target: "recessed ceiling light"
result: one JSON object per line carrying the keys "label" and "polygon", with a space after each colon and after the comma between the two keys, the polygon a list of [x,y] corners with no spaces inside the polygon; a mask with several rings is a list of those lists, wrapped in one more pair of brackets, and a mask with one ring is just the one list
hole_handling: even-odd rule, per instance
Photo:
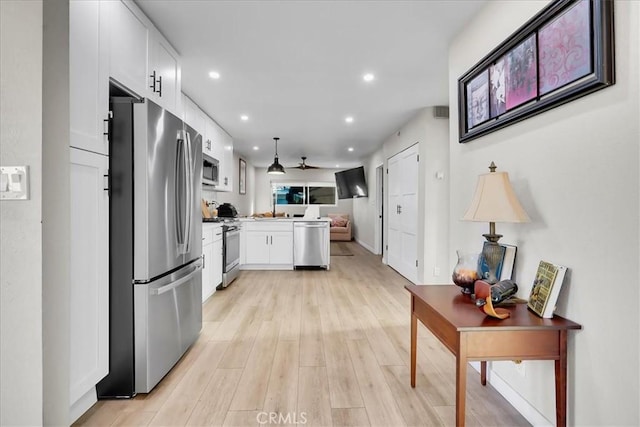
{"label": "recessed ceiling light", "polygon": [[363,75],[363,80],[366,82],[370,82],[374,80],[375,78],[375,76],[374,75],[370,73],[367,73]]}
{"label": "recessed ceiling light", "polygon": [[209,73],[209,77],[213,79],[218,79],[220,78],[220,74],[216,71],[210,71]]}
{"label": "recessed ceiling light", "polygon": [[258,146],[254,146],[253,149],[254,150],[259,150],[259,147]]}
{"label": "recessed ceiling light", "polygon": [[246,115],[241,115],[241,117],[240,117],[242,121],[248,121],[249,119],[250,118]]}
{"label": "recessed ceiling light", "polygon": [[353,152],[354,150],[354,148],[353,147],[349,147],[348,150],[349,152]]}
{"label": "recessed ceiling light", "polygon": [[335,167],[338,168],[341,166],[338,164],[336,164]]}
{"label": "recessed ceiling light", "polygon": [[352,123],[354,120],[354,118],[350,116],[349,116],[345,118],[345,122],[348,123]]}

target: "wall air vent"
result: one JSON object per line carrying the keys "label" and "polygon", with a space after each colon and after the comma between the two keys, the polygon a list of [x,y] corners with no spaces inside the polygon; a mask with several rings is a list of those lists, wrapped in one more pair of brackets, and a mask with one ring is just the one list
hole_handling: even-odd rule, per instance
{"label": "wall air vent", "polygon": [[449,117],[449,107],[447,106],[435,106],[434,109],[434,116],[435,118],[448,119]]}

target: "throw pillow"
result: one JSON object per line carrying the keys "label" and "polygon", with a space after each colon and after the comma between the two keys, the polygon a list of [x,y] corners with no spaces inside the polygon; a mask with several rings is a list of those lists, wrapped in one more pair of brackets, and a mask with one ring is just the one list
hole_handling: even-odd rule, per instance
{"label": "throw pillow", "polygon": [[332,219],[332,221],[331,226],[336,227],[344,227],[347,225],[348,221],[347,219],[340,217],[339,217]]}

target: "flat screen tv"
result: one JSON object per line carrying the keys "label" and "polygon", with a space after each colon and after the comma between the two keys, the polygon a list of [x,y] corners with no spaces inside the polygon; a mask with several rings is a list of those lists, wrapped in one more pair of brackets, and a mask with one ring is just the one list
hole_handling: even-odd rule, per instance
{"label": "flat screen tv", "polygon": [[365,178],[364,167],[359,167],[335,173],[336,185],[339,199],[345,199],[361,197],[368,197],[367,185]]}

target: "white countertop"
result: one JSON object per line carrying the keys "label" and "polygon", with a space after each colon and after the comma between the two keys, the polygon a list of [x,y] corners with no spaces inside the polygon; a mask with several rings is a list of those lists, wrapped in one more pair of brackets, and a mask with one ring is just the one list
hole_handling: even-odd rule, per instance
{"label": "white countertop", "polygon": [[330,222],[332,218],[326,217],[307,218],[301,217],[275,217],[277,218],[269,217],[265,217],[263,218],[238,218],[239,221],[244,222],[302,222],[300,221],[307,222]]}

